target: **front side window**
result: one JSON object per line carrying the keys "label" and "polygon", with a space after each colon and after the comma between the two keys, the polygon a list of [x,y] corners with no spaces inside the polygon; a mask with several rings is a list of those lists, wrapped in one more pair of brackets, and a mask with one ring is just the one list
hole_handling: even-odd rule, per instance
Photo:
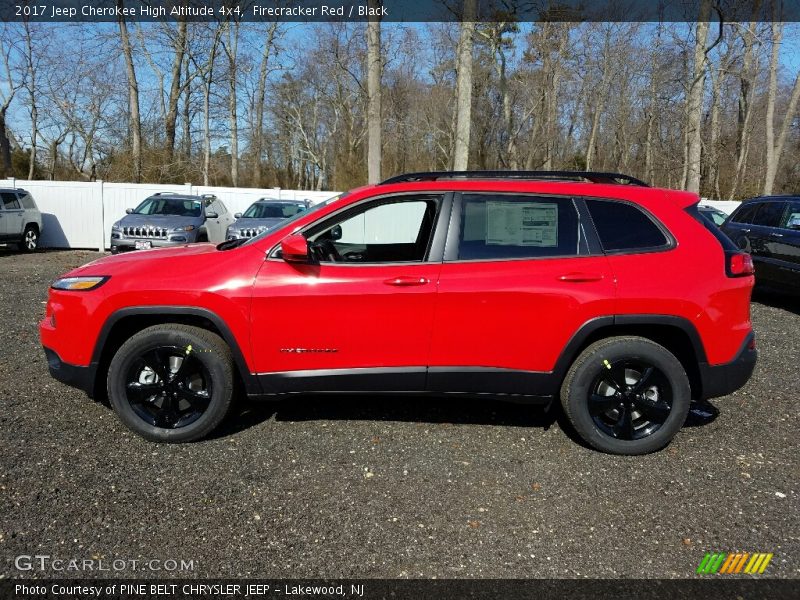
{"label": "front side window", "polygon": [[665,235],[652,219],[636,206],[625,202],[592,199],[585,202],[588,208],[603,249],[608,252],[647,250],[668,246],[668,241]]}
{"label": "front side window", "polygon": [[785,202],[766,202],[762,204],[752,220],[752,224],[769,227],[778,227],[781,221],[785,207]]}
{"label": "front side window", "polygon": [[20,209],[20,205],[18,200],[16,194],[7,192],[1,193],[3,207],[7,210],[16,210]]}
{"label": "front side window", "polygon": [[308,237],[310,248],[319,262],[363,263],[421,262],[425,260],[432,238],[436,217],[441,200],[440,196],[416,196],[373,203],[324,224],[321,231],[314,227]]}
{"label": "front side window", "polygon": [[457,260],[494,260],[556,256],[573,256],[579,254],[579,219],[572,200],[560,198],[547,198],[519,195],[464,194],[462,200],[462,214]]}

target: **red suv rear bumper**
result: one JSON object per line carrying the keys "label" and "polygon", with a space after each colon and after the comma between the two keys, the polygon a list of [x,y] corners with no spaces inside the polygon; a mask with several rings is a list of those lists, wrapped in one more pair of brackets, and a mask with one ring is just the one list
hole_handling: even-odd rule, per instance
{"label": "red suv rear bumper", "polygon": [[720,365],[710,365],[703,362],[698,363],[702,388],[701,399],[707,399],[724,396],[732,393],[744,386],[752,375],[757,359],[757,353],[754,342],[754,333],[751,332],[746,338],[735,358],[731,362]]}

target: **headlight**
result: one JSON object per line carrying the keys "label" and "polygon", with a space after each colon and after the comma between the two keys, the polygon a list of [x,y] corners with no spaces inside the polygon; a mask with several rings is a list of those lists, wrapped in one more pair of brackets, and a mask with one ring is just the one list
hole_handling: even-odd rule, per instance
{"label": "headlight", "polygon": [[173,232],[187,232],[192,231],[197,228],[193,225],[189,225],[187,226],[179,227],[171,229],[170,231]]}
{"label": "headlight", "polygon": [[118,221],[111,226],[112,231],[120,231],[121,229],[120,224]]}
{"label": "headlight", "polygon": [[95,289],[104,283],[110,278],[107,276],[92,276],[82,277],[74,277],[62,278],[55,281],[51,286],[53,289],[73,291],[87,291]]}

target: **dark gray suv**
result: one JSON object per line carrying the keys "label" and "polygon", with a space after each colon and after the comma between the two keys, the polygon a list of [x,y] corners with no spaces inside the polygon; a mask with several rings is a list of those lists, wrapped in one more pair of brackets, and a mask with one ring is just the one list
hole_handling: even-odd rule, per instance
{"label": "dark gray suv", "polygon": [[722,226],[722,230],[742,249],[751,253],[756,270],[756,281],[774,286],[786,291],[800,292],[800,196],[773,196],[754,198],[743,202],[741,206],[735,210]]}
{"label": "dark gray suv", "polygon": [[136,209],[127,209],[127,215],[112,225],[110,245],[112,253],[128,250],[137,250],[180,245],[195,242],[211,242],[218,243],[225,240],[225,231],[233,219],[225,205],[216,197],[212,195],[199,196],[168,193],[160,193],[146,198]]}

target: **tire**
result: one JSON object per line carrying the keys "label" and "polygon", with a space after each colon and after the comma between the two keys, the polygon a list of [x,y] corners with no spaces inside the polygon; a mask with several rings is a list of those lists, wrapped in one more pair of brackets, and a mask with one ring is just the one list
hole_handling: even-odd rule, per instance
{"label": "tire", "polygon": [[198,243],[205,243],[209,242],[209,238],[207,234],[208,233],[203,232],[198,235],[196,241]]}
{"label": "tire", "polygon": [[570,367],[561,388],[561,401],[565,414],[577,433],[587,444],[602,452],[625,455],[647,454],[661,449],[668,444],[684,424],[690,407],[691,389],[685,369],[677,358],[661,345],[641,337],[612,337],[593,343],[582,352]]}
{"label": "tire", "polygon": [[231,350],[218,335],[200,328],[178,324],[163,324],[147,328],[137,333],[123,343],[112,359],[108,370],[107,387],[110,402],[121,421],[134,432],[151,441],[172,443],[193,441],[203,438],[216,428],[228,413],[231,406],[235,381]]}
{"label": "tire", "polygon": [[20,249],[24,252],[34,252],[38,248],[39,236],[39,229],[34,225],[27,225],[24,231],[22,240],[19,244]]}

